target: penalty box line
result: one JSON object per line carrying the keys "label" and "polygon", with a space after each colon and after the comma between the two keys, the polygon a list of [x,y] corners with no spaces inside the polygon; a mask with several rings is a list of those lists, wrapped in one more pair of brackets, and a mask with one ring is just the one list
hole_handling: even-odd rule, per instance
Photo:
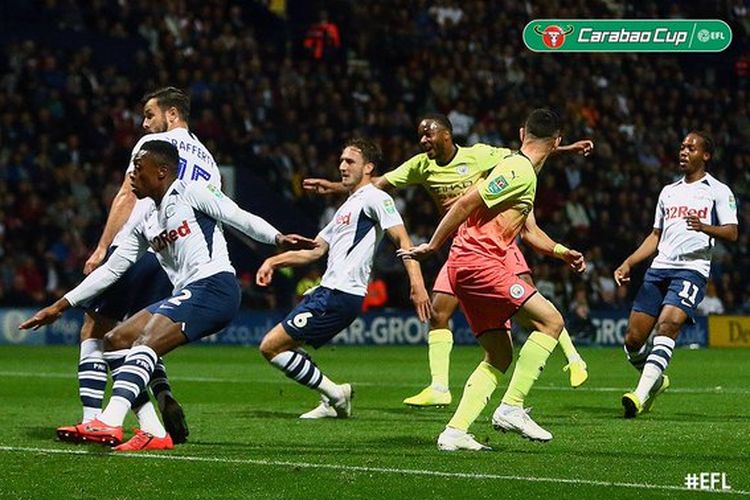
{"label": "penalty box line", "polygon": [[373,473],[437,477],[461,479],[500,480],[541,483],[564,484],[649,490],[682,491],[709,493],[725,493],[750,496],[750,491],[738,490],[702,490],[689,489],[683,486],[663,485],[647,483],[633,483],[563,478],[453,472],[430,470],[359,466],[334,464],[282,461],[266,459],[240,459],[163,454],[159,453],[94,453],[82,450],[51,449],[24,447],[0,446],[0,452],[42,455],[67,455],[100,457],[104,456],[128,459],[144,459],[183,462],[223,463],[228,464],[282,467],[327,470],[361,473]]}

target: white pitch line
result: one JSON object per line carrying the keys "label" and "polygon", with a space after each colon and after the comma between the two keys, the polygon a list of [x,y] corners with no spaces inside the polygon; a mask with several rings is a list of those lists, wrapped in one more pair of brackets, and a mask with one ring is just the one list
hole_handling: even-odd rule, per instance
{"label": "white pitch line", "polygon": [[374,473],[440,477],[448,478],[490,480],[500,480],[609,487],[651,490],[681,491],[713,493],[725,493],[750,496],[750,491],[740,490],[701,490],[689,489],[683,486],[665,485],[646,483],[633,483],[563,478],[525,476],[437,471],[433,470],[358,466],[338,464],[295,462],[260,459],[237,459],[214,457],[206,457],[179,455],[169,455],[154,453],[114,453],[105,455],[79,450],[51,449],[23,447],[0,446],[0,452],[40,454],[69,455],[84,455],[94,457],[100,457],[104,456],[131,459],[144,459],[174,461],[220,463],[231,464],[330,470],[363,473]]}
{"label": "white pitch line", "polygon": [[[178,382],[213,383],[246,384],[275,384],[285,381],[285,377],[273,378],[245,378],[241,379],[212,377],[180,376],[170,376],[170,380]],[[750,390],[741,388],[710,387],[706,388],[685,388],[678,387],[669,389],[669,393],[701,394],[723,394],[750,395]],[[6,371],[0,371],[0,377],[21,377],[63,379],[76,379],[76,373],[40,372]],[[355,385],[365,387],[397,387],[412,388],[418,386],[418,383],[363,382],[351,381]],[[578,387],[575,392],[611,392],[620,393],[630,389],[625,387]],[[569,386],[538,385],[533,390],[567,392],[572,390]]]}

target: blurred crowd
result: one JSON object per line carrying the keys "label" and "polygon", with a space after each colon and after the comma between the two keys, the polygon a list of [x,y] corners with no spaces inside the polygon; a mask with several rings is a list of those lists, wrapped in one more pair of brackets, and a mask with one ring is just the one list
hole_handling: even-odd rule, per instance
{"label": "blurred crowd", "polygon": [[[740,241],[716,244],[709,299],[702,307],[705,312],[750,313],[748,237],[750,182],[750,12],[746,1],[667,2],[618,0],[526,2],[479,0],[284,1],[172,0],[160,1],[8,0],[0,48],[0,306],[41,305],[79,282],[83,264],[99,238],[111,200],[118,188],[132,147],[141,134],[141,97],[148,91],[170,84],[186,89],[192,96],[191,128],[220,162],[262,179],[284,213],[304,222],[312,234],[324,225],[341,199],[316,197],[301,190],[301,179],[312,176],[336,179],[339,149],[350,136],[363,135],[378,139],[385,154],[384,172],[419,152],[415,126],[421,113],[436,111],[450,116],[458,144],[485,143],[518,147],[518,128],[528,110],[542,105],[556,108],[564,118],[566,142],[589,137],[597,144],[592,157],[555,157],[540,174],[536,210],[538,224],[557,240],[586,253],[589,269],[579,277],[559,262],[526,253],[540,291],[583,322],[590,309],[627,309],[643,274],[637,268],[630,286],[616,287],[611,272],[650,232],[660,187],[676,178],[678,146],[690,129],[709,130],[718,147],[709,171],[732,188],[739,201]],[[721,54],[536,54],[524,49],[521,32],[531,18],[723,18],[732,26],[735,41]],[[425,191],[416,188],[393,193],[415,243],[427,241],[440,216]],[[272,295],[253,286],[252,269],[239,269],[250,307],[285,307],[302,293],[297,283],[319,275],[319,269],[290,270]],[[408,305],[401,266],[387,243],[376,258],[378,307]],[[436,260],[424,267],[430,283],[441,263]],[[241,185],[236,194],[243,205]]]}

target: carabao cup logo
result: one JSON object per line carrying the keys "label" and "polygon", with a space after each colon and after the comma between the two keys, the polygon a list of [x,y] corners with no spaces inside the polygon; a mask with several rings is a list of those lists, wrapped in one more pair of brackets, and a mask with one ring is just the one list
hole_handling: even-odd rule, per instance
{"label": "carabao cup logo", "polygon": [[564,44],[566,36],[572,34],[574,30],[573,26],[568,25],[566,29],[564,30],[558,26],[554,25],[548,26],[542,30],[539,25],[535,25],[533,30],[542,37],[543,42],[549,49],[559,49]]}

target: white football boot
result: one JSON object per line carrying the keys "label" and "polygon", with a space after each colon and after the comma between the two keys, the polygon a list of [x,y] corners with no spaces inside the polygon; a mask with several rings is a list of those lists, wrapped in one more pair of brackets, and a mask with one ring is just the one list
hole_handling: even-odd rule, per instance
{"label": "white football boot", "polygon": [[552,434],[534,422],[524,408],[501,403],[495,411],[492,418],[492,424],[495,430],[500,430],[504,432],[515,432],[528,439],[535,441],[546,442],[552,439]]}

